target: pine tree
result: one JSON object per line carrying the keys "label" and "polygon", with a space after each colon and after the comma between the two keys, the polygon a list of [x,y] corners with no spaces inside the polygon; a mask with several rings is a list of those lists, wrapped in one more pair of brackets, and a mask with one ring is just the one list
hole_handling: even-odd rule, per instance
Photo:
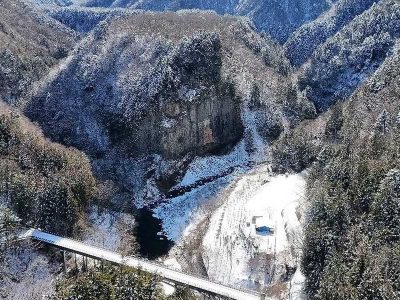
{"label": "pine tree", "polygon": [[377,129],[385,135],[388,129],[389,116],[387,111],[385,110],[383,110],[381,114],[378,117],[375,123],[375,128]]}

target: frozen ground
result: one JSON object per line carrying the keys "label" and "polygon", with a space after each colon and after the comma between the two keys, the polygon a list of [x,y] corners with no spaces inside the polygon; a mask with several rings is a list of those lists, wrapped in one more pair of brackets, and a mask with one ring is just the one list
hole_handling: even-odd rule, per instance
{"label": "frozen ground", "polygon": [[52,294],[55,288],[55,279],[58,266],[50,261],[48,256],[44,253],[33,250],[30,245],[25,245],[25,247],[14,250],[6,251],[5,260],[1,262],[0,273],[0,299],[19,300],[23,300],[27,299],[32,300],[36,300],[43,299],[43,296]]}

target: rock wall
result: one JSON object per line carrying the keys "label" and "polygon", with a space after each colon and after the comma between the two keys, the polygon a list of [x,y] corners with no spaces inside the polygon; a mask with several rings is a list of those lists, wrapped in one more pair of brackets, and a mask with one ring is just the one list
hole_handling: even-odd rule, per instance
{"label": "rock wall", "polygon": [[238,98],[233,84],[221,76],[222,57],[220,40],[217,35],[203,34],[185,39],[175,45],[155,40],[150,37],[138,37],[133,34],[110,36],[106,28],[100,28],[77,48],[68,62],[56,75],[45,82],[33,98],[28,109],[28,114],[42,125],[46,133],[54,139],[68,145],[73,145],[93,155],[100,155],[116,147],[131,156],[138,156],[150,154],[159,154],[166,158],[177,159],[189,153],[202,154],[219,150],[236,142],[241,138],[243,129]]}

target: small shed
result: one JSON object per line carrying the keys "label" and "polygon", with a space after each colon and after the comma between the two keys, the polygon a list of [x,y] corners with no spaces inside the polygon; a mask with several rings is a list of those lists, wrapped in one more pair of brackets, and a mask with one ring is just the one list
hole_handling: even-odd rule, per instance
{"label": "small shed", "polygon": [[256,232],[261,233],[269,234],[273,234],[274,233],[274,229],[273,227],[265,226],[258,226],[260,227],[256,227]]}
{"label": "small shed", "polygon": [[256,219],[255,229],[257,233],[266,234],[273,234],[274,232],[274,227],[270,222],[269,220],[263,217]]}

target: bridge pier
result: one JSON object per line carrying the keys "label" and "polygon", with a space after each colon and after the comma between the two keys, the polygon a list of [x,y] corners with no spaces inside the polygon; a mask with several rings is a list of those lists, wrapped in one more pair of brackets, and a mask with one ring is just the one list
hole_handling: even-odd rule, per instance
{"label": "bridge pier", "polygon": [[74,253],[74,257],[75,267],[77,274],[79,273],[79,266],[78,268],[76,253]]}
{"label": "bridge pier", "polygon": [[66,260],[66,254],[65,250],[62,251],[63,259],[63,265],[64,273],[67,273]]}
{"label": "bridge pier", "polygon": [[82,272],[85,272],[86,271],[86,267],[85,256],[82,256],[82,267],[81,268]]}

